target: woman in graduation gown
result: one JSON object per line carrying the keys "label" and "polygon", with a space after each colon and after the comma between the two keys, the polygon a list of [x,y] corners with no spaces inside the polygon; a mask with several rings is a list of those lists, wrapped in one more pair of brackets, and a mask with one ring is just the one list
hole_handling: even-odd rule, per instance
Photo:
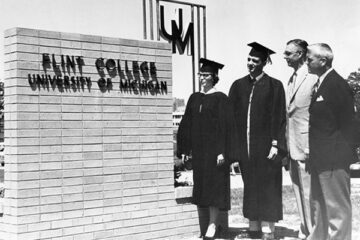
{"label": "woman in graduation gown", "polygon": [[187,160],[189,155],[192,154],[193,178],[194,184],[192,202],[198,206],[199,216],[205,213],[199,213],[205,208],[209,213],[209,220],[207,228],[202,225],[201,219],[200,224],[201,235],[207,238],[214,237],[217,230],[217,218],[220,210],[230,210],[230,163],[235,162],[238,155],[236,145],[237,140],[235,128],[235,122],[230,103],[227,96],[223,93],[216,91],[214,86],[218,81],[218,69],[222,69],[223,65],[206,59],[200,59],[201,66],[199,75],[201,88],[201,92],[193,93],[189,98],[186,109],[178,130],[177,145],[178,143],[178,157],[182,156],[183,159]]}

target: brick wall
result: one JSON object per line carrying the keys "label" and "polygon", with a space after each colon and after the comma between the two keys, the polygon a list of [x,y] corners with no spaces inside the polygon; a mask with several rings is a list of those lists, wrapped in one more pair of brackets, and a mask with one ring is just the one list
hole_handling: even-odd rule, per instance
{"label": "brick wall", "polygon": [[[185,236],[191,236],[198,232],[196,207],[185,202],[178,203],[174,197],[172,126],[172,83],[171,52],[170,45],[165,43],[132,40],[27,29],[16,28],[5,31],[5,185],[4,214],[0,228],[0,236],[5,240],[18,239],[30,240],[35,239],[180,239]],[[156,63],[158,81],[166,81],[168,88],[166,93],[119,91],[120,75],[112,78],[113,90],[100,91],[97,81],[100,77],[94,63],[98,57],[119,59],[124,70],[124,60]],[[42,53],[54,54],[58,61],[60,55],[82,56],[85,64],[82,69],[82,76],[91,77],[91,89],[81,88],[60,89],[56,86],[31,88],[27,74],[43,74]],[[45,73],[52,76],[57,72],[50,66]],[[63,74],[80,76],[79,72],[65,72]]]}

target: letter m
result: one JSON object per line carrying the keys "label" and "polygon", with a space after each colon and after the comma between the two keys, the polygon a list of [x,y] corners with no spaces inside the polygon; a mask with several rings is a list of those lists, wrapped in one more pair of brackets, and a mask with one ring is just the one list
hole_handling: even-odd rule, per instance
{"label": "letter m", "polygon": [[193,22],[189,23],[189,25],[184,38],[184,41],[182,37],[183,33],[182,13],[182,9],[180,7],[179,12],[179,27],[174,19],[171,22],[171,35],[166,31],[164,21],[164,6],[160,6],[160,35],[166,40],[170,42],[172,42],[172,47],[173,53],[176,53],[176,48],[177,48],[180,54],[184,54],[185,49],[188,44],[190,44],[190,55],[194,55],[194,31]]}

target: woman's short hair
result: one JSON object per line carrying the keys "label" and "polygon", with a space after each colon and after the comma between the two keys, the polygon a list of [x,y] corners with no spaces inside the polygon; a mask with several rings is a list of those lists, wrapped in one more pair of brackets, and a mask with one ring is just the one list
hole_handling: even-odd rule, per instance
{"label": "woman's short hair", "polygon": [[218,83],[219,79],[218,74],[215,74],[214,72],[213,77],[213,86],[214,86]]}

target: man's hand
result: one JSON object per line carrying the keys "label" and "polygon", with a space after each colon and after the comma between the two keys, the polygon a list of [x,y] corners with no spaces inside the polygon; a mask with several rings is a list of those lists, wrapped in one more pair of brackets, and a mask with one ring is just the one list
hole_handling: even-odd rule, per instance
{"label": "man's hand", "polygon": [[278,148],[273,146],[272,146],[270,150],[269,155],[266,157],[269,159],[274,160],[276,157],[278,153]]}
{"label": "man's hand", "polygon": [[220,166],[224,164],[225,162],[225,160],[223,154],[219,154],[217,157],[217,166]]}
{"label": "man's hand", "polygon": [[239,163],[237,162],[235,162],[231,164],[230,167],[231,171],[231,175],[236,175],[235,168],[235,167],[239,167]]}
{"label": "man's hand", "polygon": [[182,156],[182,164],[183,164],[187,161],[189,160],[189,156],[184,154],[180,155]]}

